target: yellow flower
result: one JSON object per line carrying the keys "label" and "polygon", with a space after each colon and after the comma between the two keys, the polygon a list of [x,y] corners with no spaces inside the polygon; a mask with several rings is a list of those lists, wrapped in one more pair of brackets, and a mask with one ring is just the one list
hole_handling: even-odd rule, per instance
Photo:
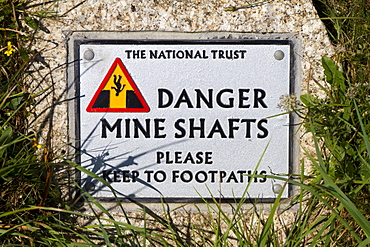
{"label": "yellow flower", "polygon": [[39,149],[42,148],[42,145],[38,144],[37,139],[35,138],[31,139],[33,140],[33,147],[35,147]]}
{"label": "yellow flower", "polygon": [[6,54],[4,55],[10,56],[15,50],[15,48],[14,50],[10,41],[8,41],[7,44],[7,49],[4,53]]}

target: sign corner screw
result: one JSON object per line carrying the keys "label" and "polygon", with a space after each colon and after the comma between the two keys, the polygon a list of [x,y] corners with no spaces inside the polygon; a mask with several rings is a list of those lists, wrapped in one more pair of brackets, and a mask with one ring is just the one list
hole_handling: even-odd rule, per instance
{"label": "sign corner screw", "polygon": [[83,55],[84,59],[90,61],[94,58],[95,54],[94,54],[93,50],[89,49],[85,51]]}
{"label": "sign corner screw", "polygon": [[275,194],[279,194],[282,189],[282,185],[280,184],[273,184],[272,189]]}
{"label": "sign corner screw", "polygon": [[276,52],[275,50],[274,57],[276,60],[282,60],[285,56],[284,52],[280,50],[277,50]]}

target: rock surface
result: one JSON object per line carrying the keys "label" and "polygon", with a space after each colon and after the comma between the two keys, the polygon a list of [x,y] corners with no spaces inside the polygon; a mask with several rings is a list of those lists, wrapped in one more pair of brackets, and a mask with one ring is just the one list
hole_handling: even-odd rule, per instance
{"label": "rock surface", "polygon": [[[37,70],[42,81],[34,84],[33,89],[37,92],[45,89],[48,94],[47,98],[42,98],[42,103],[39,107],[40,119],[35,125],[36,129],[43,123],[43,119],[47,118],[53,122],[52,135],[52,144],[57,153],[65,149],[68,142],[68,124],[74,123],[68,123],[66,91],[67,87],[66,77],[67,43],[68,35],[74,31],[143,31],[198,32],[237,32],[257,34],[274,33],[289,33],[294,34],[300,42],[299,53],[301,68],[301,93],[309,92],[318,95],[323,94],[315,84],[315,80],[322,81],[323,74],[321,64],[321,57],[325,55],[330,56],[333,50],[322,22],[318,17],[315,9],[309,0],[278,0],[249,2],[237,0],[151,0],[143,1],[123,0],[119,1],[105,0],[91,0],[83,1],[70,0],[57,2],[53,9],[61,16],[54,20],[47,20],[45,25],[51,32],[39,35],[38,50],[44,49],[41,54],[48,66],[40,62],[35,64]],[[308,138],[302,137],[301,142],[308,151],[313,151],[313,147]],[[236,11],[228,11],[224,9],[234,10]]]}

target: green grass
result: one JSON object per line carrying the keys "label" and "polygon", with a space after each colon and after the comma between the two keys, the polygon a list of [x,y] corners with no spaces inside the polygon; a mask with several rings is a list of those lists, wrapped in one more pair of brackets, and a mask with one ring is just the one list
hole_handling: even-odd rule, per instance
{"label": "green grass", "polygon": [[[299,187],[299,193],[283,205],[280,201],[280,193],[268,211],[262,210],[258,204],[251,204],[249,209],[245,209],[244,200],[231,206],[232,213],[225,212],[223,204],[216,200],[204,202],[205,212],[195,205],[197,212],[189,213],[184,207],[182,213],[177,212],[181,207],[171,210],[164,202],[162,212],[156,212],[141,203],[136,204],[141,210],[141,226],[137,226],[116,197],[116,204],[123,218],[119,220],[101,203],[81,188],[81,194],[90,209],[89,214],[76,210],[73,203],[63,202],[57,186],[53,185],[51,178],[53,167],[63,165],[87,174],[109,187],[109,183],[82,167],[68,160],[63,164],[55,163],[56,157],[47,141],[42,147],[37,141],[38,133],[29,133],[27,120],[38,101],[37,97],[42,96],[44,92],[30,92],[28,82],[29,68],[38,52],[33,50],[35,33],[48,31],[41,23],[44,18],[54,17],[55,13],[48,11],[53,2],[46,2],[42,11],[36,9],[33,1],[9,0],[0,0],[0,77],[1,81],[0,102],[0,246],[118,246],[347,246],[370,246],[370,143],[369,139],[370,125],[370,71],[369,67],[370,55],[370,4],[365,0],[344,1],[340,0],[314,0],[315,5],[326,26],[337,52],[333,58],[323,57],[322,62],[326,80],[317,83],[327,95],[323,100],[309,94],[301,96],[302,106],[296,105],[293,110],[302,118],[302,127],[308,132],[313,134],[316,156],[306,152],[307,159],[302,161],[300,174],[292,174],[286,177],[268,176],[273,179],[282,180],[285,186],[289,183]],[[304,175],[306,163],[313,164],[312,174]],[[296,213],[286,222],[287,210],[292,207]],[[175,220],[177,213],[186,218],[180,223]],[[199,220],[191,220],[196,216]],[[260,1],[266,4],[270,1]],[[83,219],[85,224],[79,223]]]}

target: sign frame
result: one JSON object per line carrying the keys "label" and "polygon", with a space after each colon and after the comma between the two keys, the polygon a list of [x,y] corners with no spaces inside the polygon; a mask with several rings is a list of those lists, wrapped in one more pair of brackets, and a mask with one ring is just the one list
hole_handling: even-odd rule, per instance
{"label": "sign frame", "polygon": [[[239,34],[229,33],[226,37],[221,33],[179,34],[169,33],[129,33],[125,32],[111,33],[106,33],[109,35],[103,35],[104,32],[93,32],[89,33],[83,32],[79,33],[77,32],[70,36],[68,44],[68,64],[70,65],[67,71],[68,85],[67,97],[74,100],[69,102],[69,130],[72,146],[70,153],[75,155],[74,160],[77,164],[81,164],[81,154],[80,138],[81,134],[80,125],[81,121],[80,116],[80,90],[79,86],[80,64],[81,59],[80,54],[80,49],[81,45],[92,44],[104,45],[115,44],[135,44],[139,45],[148,44],[167,44],[171,45],[176,44],[215,44],[219,45],[226,44],[251,44],[255,45],[278,44],[290,45],[290,72],[289,93],[299,95],[299,91],[300,87],[299,82],[300,77],[299,62],[297,55],[297,48],[298,40],[292,35],[279,35],[279,37],[274,36]],[[294,134],[296,127],[295,123],[298,117],[290,113],[289,120],[289,163],[288,165],[290,174],[297,174],[298,169],[299,149],[298,144],[294,138]],[[126,202],[139,201],[137,202],[159,203],[163,201],[171,203],[200,203],[213,200],[213,198],[148,198],[127,198],[123,197],[118,199],[122,202]],[[250,198],[245,201],[248,202],[271,203],[276,199],[272,198]],[[288,187],[288,198],[296,193],[297,188],[289,184]],[[241,198],[222,198],[222,202],[232,202],[239,201]],[[97,198],[102,201],[116,201],[116,198]],[[81,180],[81,174],[77,171],[76,179]],[[217,200],[221,199],[216,197]]]}

